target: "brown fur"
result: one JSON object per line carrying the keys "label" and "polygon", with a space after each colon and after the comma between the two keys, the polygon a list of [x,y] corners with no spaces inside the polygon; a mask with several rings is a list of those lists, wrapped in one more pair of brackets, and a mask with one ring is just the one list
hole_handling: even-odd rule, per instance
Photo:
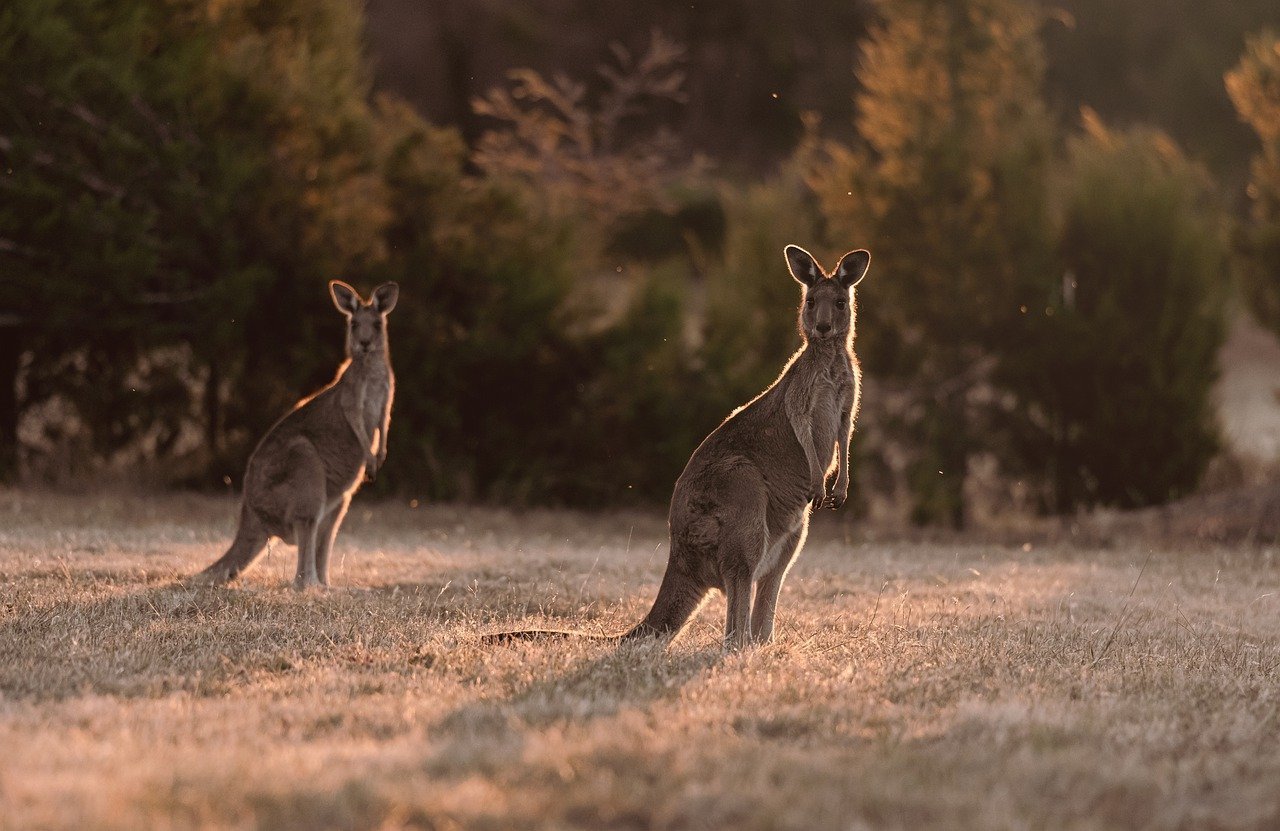
{"label": "brown fur", "polygon": [[[855,302],[853,287],[865,275],[871,256],[863,249],[846,254],[829,276],[803,248],[788,246],[785,253],[792,276],[803,285],[799,322],[803,343],[773,385],[728,417],[695,451],[674,487],[669,514],[671,537],[669,563],[650,613],[620,639],[676,635],[714,588],[726,593],[728,608],[724,636],[727,648],[772,640],[776,605],[783,580],[805,541],[811,510],[822,507],[839,508],[845,501],[849,485],[848,448],[859,399],[860,373],[854,352]],[[487,637],[494,640],[577,634],[546,630],[502,633]],[[833,471],[836,475],[829,490],[826,483]]]}
{"label": "brown fur", "polygon": [[328,568],[332,544],[352,499],[363,481],[371,481],[385,459],[395,381],[389,358],[386,317],[396,303],[399,288],[392,282],[378,287],[367,303],[347,284],[334,280],[329,286],[335,305],[347,318],[346,359],[329,385],[302,401],[268,431],[250,457],[246,470],[239,528],[229,551],[197,576],[202,581],[223,585],[236,577],[255,560],[272,536],[298,546],[298,564],[294,584],[299,589],[328,584]]}

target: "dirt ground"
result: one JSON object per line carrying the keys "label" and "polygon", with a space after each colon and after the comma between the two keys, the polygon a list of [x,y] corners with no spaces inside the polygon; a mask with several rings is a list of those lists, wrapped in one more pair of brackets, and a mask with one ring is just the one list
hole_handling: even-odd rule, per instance
{"label": "dirt ground", "polygon": [[868,541],[828,516],[782,590],[778,643],[730,655],[719,648],[724,600],[715,599],[676,643],[623,646],[584,639],[486,646],[476,634],[528,623],[618,632],[646,611],[666,561],[661,515],[493,511],[358,503],[338,544],[334,589],[318,595],[290,591],[294,551],[279,544],[232,589],[190,588],[179,581],[219,555],[232,533],[233,501],[193,496],[64,496],[0,492],[0,828],[484,828],[1168,828],[1280,828],[1280,574],[1275,546],[1104,542],[1090,546]]}

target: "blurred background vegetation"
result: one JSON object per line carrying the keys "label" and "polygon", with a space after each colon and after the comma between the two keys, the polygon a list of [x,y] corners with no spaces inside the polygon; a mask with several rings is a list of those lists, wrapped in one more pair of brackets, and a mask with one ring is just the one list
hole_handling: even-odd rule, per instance
{"label": "blurred background vegetation", "polygon": [[166,485],[235,486],[255,439],[301,395],[327,381],[341,358],[342,328],[323,286],[337,276],[364,288],[394,278],[404,289],[390,329],[399,384],[389,459],[376,489],[408,498],[589,505],[662,502],[695,444],[733,408],[767,385],[799,342],[781,247],[797,241],[827,261],[856,246],[873,250],[872,274],[861,290],[858,347],[868,379],[855,444],[857,505],[884,521],[965,525],[988,503],[1046,513],[1161,503],[1193,490],[1221,448],[1211,393],[1229,309],[1242,300],[1266,323],[1280,330],[1280,12],[1273,0],[942,0],[678,3],[577,0],[289,0],[26,0],[0,8],[0,472],[14,481],[71,484],[118,474]]}

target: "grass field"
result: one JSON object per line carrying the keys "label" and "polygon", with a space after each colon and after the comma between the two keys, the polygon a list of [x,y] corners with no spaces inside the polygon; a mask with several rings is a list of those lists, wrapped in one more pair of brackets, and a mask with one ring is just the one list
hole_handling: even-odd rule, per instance
{"label": "grass field", "polygon": [[819,527],[783,590],[776,644],[726,656],[719,647],[724,601],[717,597],[675,644],[614,645],[583,640],[485,646],[474,635],[518,623],[620,631],[647,610],[666,560],[664,525],[659,514],[520,513],[357,503],[335,550],[335,588],[322,595],[290,591],[294,551],[279,544],[231,590],[186,588],[177,581],[218,556],[232,533],[233,501],[193,496],[57,496],[0,490],[0,828],[984,828],[1276,828],[1280,826],[1280,578],[1274,547],[1226,548],[1120,543],[1089,547],[864,541],[830,518]]}

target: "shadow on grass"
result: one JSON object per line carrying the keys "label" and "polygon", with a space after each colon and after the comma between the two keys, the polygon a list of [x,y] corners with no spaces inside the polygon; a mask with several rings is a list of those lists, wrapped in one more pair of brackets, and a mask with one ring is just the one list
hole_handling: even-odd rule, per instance
{"label": "shadow on grass", "polygon": [[662,641],[645,641],[616,645],[597,642],[604,653],[584,658],[564,668],[556,666],[540,672],[505,697],[471,702],[440,719],[435,732],[445,741],[426,763],[431,775],[456,776],[459,770],[499,778],[514,760],[522,758],[534,736],[554,736],[561,727],[583,730],[596,720],[611,718],[627,711],[643,712],[652,702],[678,697],[682,688],[719,664],[724,654],[719,647],[688,649]]}
{"label": "shadow on grass", "polygon": [[154,697],[181,690],[204,697],[231,694],[256,677],[289,675],[320,663],[383,655],[377,663],[363,662],[378,672],[403,665],[403,672],[412,672],[409,662],[398,660],[406,645],[437,625],[445,611],[435,607],[442,587],[424,584],[377,592],[337,589],[323,595],[301,594],[281,586],[205,587],[170,578],[139,586],[135,575],[116,575],[114,579],[84,583],[44,581],[22,587],[22,594],[0,617],[0,697],[40,702],[93,694],[123,697]]}

